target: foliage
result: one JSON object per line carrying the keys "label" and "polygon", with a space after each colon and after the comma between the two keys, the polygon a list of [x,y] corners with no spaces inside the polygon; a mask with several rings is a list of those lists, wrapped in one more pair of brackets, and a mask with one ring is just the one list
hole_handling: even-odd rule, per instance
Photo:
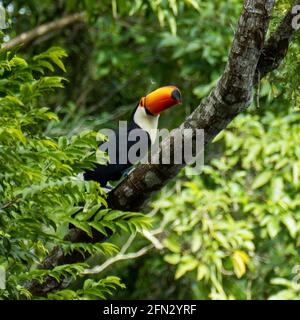
{"label": "foliage", "polygon": [[[278,297],[286,299],[299,299],[298,277],[300,229],[299,166],[300,153],[297,143],[300,133],[298,124],[300,112],[290,110],[288,115],[276,119],[269,111],[262,117],[247,115],[241,116],[225,131],[217,139],[223,150],[220,159],[214,156],[209,165],[204,166],[201,177],[193,177],[176,184],[176,189],[166,197],[157,200],[152,206],[159,208],[161,213],[159,219],[165,220],[169,231],[164,243],[169,252],[164,257],[166,262],[176,266],[175,280],[186,275],[200,284],[193,286],[192,298],[237,298],[235,299]],[[282,291],[276,295],[282,285],[287,286],[289,290]]]}
{"label": "foliage", "polygon": [[[0,214],[0,263],[6,272],[6,290],[0,290],[1,298],[32,298],[24,286],[26,282],[35,279],[42,283],[46,275],[52,277],[58,281],[64,277],[77,278],[87,265],[78,264],[58,266],[52,270],[37,270],[36,267],[55,245],[60,245],[66,254],[76,250],[83,255],[96,253],[108,256],[118,251],[118,246],[109,242],[93,244],[78,243],[74,244],[62,239],[71,223],[91,236],[93,229],[107,236],[107,231],[121,231],[136,232],[150,223],[140,214],[113,211],[106,208],[105,194],[96,182],[86,182],[77,175],[85,168],[92,168],[95,161],[105,161],[105,155],[98,153],[96,160],[95,151],[100,135],[92,131],[85,131],[71,137],[61,136],[57,139],[49,137],[43,133],[49,121],[53,119],[57,120],[57,115],[44,106],[43,97],[52,93],[54,89],[63,87],[64,78],[50,75],[56,65],[64,71],[64,66],[61,58],[67,55],[62,49],[53,47],[47,51],[33,57],[31,61],[27,61],[11,52],[1,51],[0,56],[0,72],[2,77],[0,83],[0,127],[0,193],[1,199]],[[103,298],[117,286],[123,286],[117,278],[112,277],[96,282],[86,282],[83,288],[71,295],[64,291],[50,297],[80,298],[93,297]]]}
{"label": "foliage", "polygon": [[114,290],[116,290],[116,287],[125,288],[125,284],[121,283],[119,278],[111,276],[105,278],[98,281],[94,281],[90,279],[86,280],[83,285],[82,289],[76,290],[77,291],[65,289],[58,292],[49,294],[49,299],[54,300],[63,300],[70,299],[74,300],[74,299],[78,300],[95,299],[105,299],[109,296],[113,295]]}

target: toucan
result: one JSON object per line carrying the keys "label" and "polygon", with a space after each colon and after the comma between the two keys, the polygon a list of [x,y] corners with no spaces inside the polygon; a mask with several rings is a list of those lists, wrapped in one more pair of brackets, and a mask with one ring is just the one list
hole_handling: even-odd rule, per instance
{"label": "toucan", "polygon": [[[148,149],[156,140],[156,133],[158,126],[159,117],[161,112],[173,106],[180,104],[182,100],[180,90],[175,86],[172,85],[161,87],[142,97],[134,110],[126,127],[126,131],[125,132],[119,129],[114,131],[115,135],[115,148],[116,150],[113,163],[108,162],[108,164],[103,165],[95,164],[95,168],[91,170],[87,170],[84,174],[84,179],[96,181],[103,187],[107,186],[108,181],[116,181],[120,180],[124,173],[130,169],[133,165],[128,158],[128,153],[131,147],[132,147],[139,142],[140,137],[130,138],[130,133],[134,130],[139,130],[144,134],[147,146],[140,152],[139,157],[141,158],[146,154]],[[122,161],[121,158],[124,160],[124,155],[119,152],[126,153],[125,157],[126,161]],[[99,148],[101,149],[104,143],[100,143]],[[126,145],[125,149],[121,149],[123,145]],[[113,141],[108,141],[108,143],[112,143]]]}

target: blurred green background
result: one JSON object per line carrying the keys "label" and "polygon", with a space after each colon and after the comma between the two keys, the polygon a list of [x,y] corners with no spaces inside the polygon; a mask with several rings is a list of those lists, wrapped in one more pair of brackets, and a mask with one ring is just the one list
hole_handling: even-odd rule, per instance
{"label": "blurred green background", "polygon": [[[163,246],[162,250],[153,248],[137,258],[116,262],[95,276],[113,275],[120,277],[127,287],[116,292],[112,298],[141,299],[300,299],[300,293],[300,144],[300,93],[300,44],[298,35],[292,43],[287,57],[281,67],[262,81],[255,91],[252,106],[243,114],[238,116],[225,132],[221,133],[205,154],[205,165],[200,176],[188,176],[188,167],[152,201],[144,211],[153,217],[153,233]],[[67,73],[60,72],[67,80],[65,88],[44,97],[45,103],[62,118],[60,122],[49,121],[44,133],[50,137],[79,133],[86,129],[114,127],[118,120],[126,120],[141,96],[159,86],[173,84],[180,88],[183,96],[183,105],[161,116],[160,126],[170,129],[179,125],[211,90],[224,69],[243,1],[235,0],[99,0],[16,1],[1,1],[7,11],[9,26],[4,32],[6,42],[23,32],[31,30],[37,26],[77,12],[85,12],[85,19],[37,38],[33,42],[18,49],[18,55],[27,59],[54,46],[64,48],[69,56],[64,60]],[[270,29],[274,29],[292,1],[277,1]],[[149,241],[138,233],[130,245],[128,252],[136,252],[148,245]],[[119,234],[113,237],[113,242],[122,247],[130,235]],[[106,258],[94,258],[94,263],[101,264]]]}

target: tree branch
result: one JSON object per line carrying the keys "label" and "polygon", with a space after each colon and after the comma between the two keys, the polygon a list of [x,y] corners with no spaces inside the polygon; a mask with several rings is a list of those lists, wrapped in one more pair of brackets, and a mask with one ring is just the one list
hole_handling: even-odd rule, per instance
{"label": "tree branch", "polygon": [[8,50],[13,48],[19,45],[26,45],[30,43],[39,37],[43,36],[48,33],[62,29],[67,26],[75,23],[76,22],[83,21],[85,14],[82,12],[66,16],[51,22],[43,24],[37,27],[30,31],[23,33],[7,42],[2,45],[2,48]]}
{"label": "tree branch", "polygon": [[[156,156],[160,159],[162,150],[170,149],[172,155],[174,148],[174,136],[182,136],[183,139],[182,129],[190,128],[193,129],[204,129],[205,135],[204,141],[205,145],[212,141],[214,137],[230,123],[235,116],[247,108],[251,100],[255,71],[264,45],[264,41],[274,1],[252,0],[244,1],[244,9],[241,15],[237,31],[235,35],[227,65],[223,74],[216,87],[210,94],[172,135],[162,142],[162,146]],[[184,165],[172,164],[168,165],[162,164],[157,165],[153,164],[141,164],[115,189],[109,193],[108,202],[110,207],[123,210],[140,210],[151,195],[159,191],[168,181],[176,176],[179,171]]]}
{"label": "tree branch", "polygon": [[[292,17],[291,9],[286,15],[276,30],[265,43],[265,38],[271,13],[274,5],[274,0],[245,0],[243,9],[225,70],[217,85],[208,96],[185,121],[177,130],[175,134],[182,135],[182,128],[205,129],[205,147],[209,144],[219,132],[223,130],[238,114],[246,109],[251,102],[253,86],[256,84],[258,71],[262,77],[276,68],[286,55],[288,46],[295,31],[291,26]],[[146,201],[150,199],[153,194],[159,191],[170,180],[175,177],[183,165],[172,164],[168,165],[141,164],[108,195],[108,206],[114,209],[135,211],[142,209]],[[69,239],[75,242],[96,241],[92,238],[88,238],[81,230],[71,230],[72,235]],[[174,135],[163,141],[155,157],[160,157],[162,148],[170,148],[171,154],[174,146],[172,142]],[[67,257],[59,256],[59,261],[54,256],[49,265],[54,266],[58,264],[68,263]],[[34,292],[37,287],[29,286],[29,291]],[[287,48],[278,52],[273,48]],[[300,0],[296,0],[294,4],[298,4]],[[49,292],[54,291],[49,287]]]}
{"label": "tree branch", "polygon": [[270,36],[263,49],[259,60],[256,74],[255,81],[257,81],[258,77],[258,71],[260,74],[260,78],[262,78],[272,71],[276,69],[280,64],[286,55],[287,53],[290,42],[293,36],[297,30],[293,28],[292,23],[293,19],[296,15],[296,13],[293,13],[293,7],[300,4],[300,0],[295,0],[293,4],[286,14],[284,18],[279,25],[274,33]]}

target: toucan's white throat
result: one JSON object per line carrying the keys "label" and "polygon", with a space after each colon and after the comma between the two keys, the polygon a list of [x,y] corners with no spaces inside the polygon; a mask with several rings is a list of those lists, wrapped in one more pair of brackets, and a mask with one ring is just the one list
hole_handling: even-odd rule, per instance
{"label": "toucan's white throat", "polygon": [[150,137],[151,143],[152,145],[155,141],[157,136],[158,123],[159,115],[153,116],[146,113],[145,107],[138,106],[134,114],[133,120],[140,128],[144,130],[148,133]]}

